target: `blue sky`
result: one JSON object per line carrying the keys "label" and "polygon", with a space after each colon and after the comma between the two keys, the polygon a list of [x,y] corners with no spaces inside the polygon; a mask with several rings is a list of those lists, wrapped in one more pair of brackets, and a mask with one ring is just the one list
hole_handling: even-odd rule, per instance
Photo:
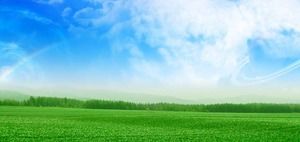
{"label": "blue sky", "polygon": [[0,84],[4,85],[39,86],[80,86],[84,87],[88,86],[96,88],[100,86],[144,86],[175,87],[179,86],[194,87],[219,86],[229,85],[235,87],[253,85],[280,84],[295,84],[299,81],[300,53],[300,13],[300,1],[290,0],[285,1],[275,0],[271,3],[255,0],[224,1],[218,0],[187,1],[183,0],[150,1],[144,0],[129,1],[125,0],[0,0]]}

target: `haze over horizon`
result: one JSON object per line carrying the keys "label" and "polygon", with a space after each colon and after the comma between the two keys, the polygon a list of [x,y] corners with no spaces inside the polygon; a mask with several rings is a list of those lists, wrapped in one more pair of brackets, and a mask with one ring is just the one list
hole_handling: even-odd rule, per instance
{"label": "haze over horizon", "polygon": [[196,101],[201,99],[214,102],[223,101],[245,102],[249,101],[280,102],[300,102],[300,37],[300,0],[274,0],[270,1],[248,0],[126,0],[0,0],[0,90],[16,90],[27,92],[40,92],[52,90],[54,92],[98,91],[94,96],[106,90],[120,92],[165,96]]}

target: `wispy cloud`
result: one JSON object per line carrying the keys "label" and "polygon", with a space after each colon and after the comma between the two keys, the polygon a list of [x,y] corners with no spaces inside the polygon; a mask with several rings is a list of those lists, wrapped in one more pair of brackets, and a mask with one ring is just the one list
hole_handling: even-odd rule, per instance
{"label": "wispy cloud", "polygon": [[65,7],[67,8],[63,8],[65,9],[63,10],[61,15],[62,17],[66,17],[70,15],[72,11],[72,8],[68,7]]}
{"label": "wispy cloud", "polygon": [[60,4],[64,3],[64,0],[33,0],[36,2],[42,4],[47,4],[51,5],[56,4]]}
{"label": "wispy cloud", "polygon": [[97,3],[101,3],[100,8],[97,8],[88,6],[79,10],[74,13],[74,20],[81,24],[85,26],[90,26],[99,27],[106,24],[110,24],[112,25],[121,21],[117,21],[120,20],[122,15],[123,9],[125,8],[123,4],[125,3],[124,1],[120,1],[116,0],[118,1],[92,1],[90,2]]}
{"label": "wispy cloud", "polygon": [[0,12],[5,12],[14,13],[22,16],[23,17],[30,19],[35,20],[42,23],[47,24],[55,24],[55,22],[54,22],[50,19],[42,16],[34,12],[27,10],[13,9],[0,7]]}

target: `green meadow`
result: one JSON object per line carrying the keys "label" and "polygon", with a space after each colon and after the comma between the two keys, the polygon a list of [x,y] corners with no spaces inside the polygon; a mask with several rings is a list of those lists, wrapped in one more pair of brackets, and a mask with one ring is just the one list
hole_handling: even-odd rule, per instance
{"label": "green meadow", "polygon": [[251,142],[260,141],[269,141],[273,142],[280,141],[296,142],[300,141],[300,113],[220,113],[198,112],[153,111],[149,110],[116,110],[94,109],[70,108],[46,107],[10,106],[0,106],[0,141],[8,142],[15,141],[95,141],[187,141],[206,141],[210,142],[217,141],[247,141]]}

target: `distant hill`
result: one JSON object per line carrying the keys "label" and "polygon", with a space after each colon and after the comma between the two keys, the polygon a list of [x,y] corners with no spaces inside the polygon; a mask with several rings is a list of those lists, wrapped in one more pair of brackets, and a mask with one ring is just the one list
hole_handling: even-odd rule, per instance
{"label": "distant hill", "polygon": [[284,94],[284,91],[264,91],[256,90],[252,91],[253,87],[249,89],[241,90],[225,90],[227,89],[219,90],[205,90],[193,91],[185,90],[180,92],[166,93],[165,95],[149,91],[148,93],[143,92],[139,92],[118,90],[109,90],[99,89],[95,90],[89,89],[34,89],[12,90],[10,91],[4,89],[0,90],[0,99],[5,99],[22,100],[26,99],[30,96],[58,97],[62,98],[64,97],[77,99],[82,100],[86,100],[95,99],[102,100],[123,101],[139,103],[157,103],[162,102],[182,104],[205,104],[228,103],[291,103],[300,104],[300,98],[297,92],[292,94]]}
{"label": "distant hill", "polygon": [[25,100],[29,98],[29,95],[25,95],[25,94],[14,91],[2,90],[0,90],[0,100],[8,99],[9,100],[20,100],[18,101],[22,100]]}

